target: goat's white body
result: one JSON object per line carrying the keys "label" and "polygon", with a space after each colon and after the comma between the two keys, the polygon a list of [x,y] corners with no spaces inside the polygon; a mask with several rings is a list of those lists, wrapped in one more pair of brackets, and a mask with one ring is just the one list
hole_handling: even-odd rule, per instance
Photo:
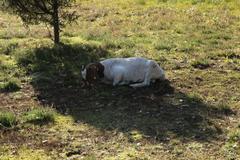
{"label": "goat's white body", "polygon": [[165,77],[163,69],[154,61],[143,58],[137,57],[133,57],[129,58],[113,58],[104,60],[100,62],[104,67],[104,82],[113,84],[113,86],[118,85],[130,84],[130,86],[135,87],[149,86],[151,81],[155,81],[157,79],[164,79]]}

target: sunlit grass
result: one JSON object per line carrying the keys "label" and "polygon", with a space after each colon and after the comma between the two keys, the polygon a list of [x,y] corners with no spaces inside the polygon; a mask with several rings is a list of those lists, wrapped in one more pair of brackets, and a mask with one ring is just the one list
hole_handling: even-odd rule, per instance
{"label": "sunlit grass", "polygon": [[28,123],[38,124],[45,125],[43,124],[53,123],[55,120],[55,116],[56,116],[54,112],[53,111],[49,109],[40,108],[36,108],[28,112],[26,112],[23,116],[23,120]]}
{"label": "sunlit grass", "polygon": [[17,124],[17,120],[15,115],[13,114],[15,113],[9,112],[5,112],[1,111],[0,114],[0,129],[3,128],[10,128]]}

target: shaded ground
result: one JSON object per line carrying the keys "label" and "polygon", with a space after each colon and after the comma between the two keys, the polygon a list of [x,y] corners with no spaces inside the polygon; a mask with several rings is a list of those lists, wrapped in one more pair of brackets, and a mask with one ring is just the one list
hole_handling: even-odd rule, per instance
{"label": "shaded ground", "polygon": [[74,87],[52,86],[43,90],[37,90],[38,94],[37,97],[44,105],[52,105],[58,109],[61,113],[73,116],[74,120],[90,124],[102,130],[116,130],[122,132],[128,132],[132,130],[136,130],[140,132],[145,136],[153,140],[166,141],[170,135],[185,140],[194,140],[207,141],[213,138],[219,138],[222,132],[217,124],[211,123],[215,119],[225,119],[223,118],[233,112],[229,109],[223,110],[206,104],[199,99],[195,98],[191,98],[183,93],[174,90],[169,81],[164,81],[153,85],[149,88],[134,89],[127,87],[114,87],[102,85],[97,85],[95,89],[83,89],[79,87]]}

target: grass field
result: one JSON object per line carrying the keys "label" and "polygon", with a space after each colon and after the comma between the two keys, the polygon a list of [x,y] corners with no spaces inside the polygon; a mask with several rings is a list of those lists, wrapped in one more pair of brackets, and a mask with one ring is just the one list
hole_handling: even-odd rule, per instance
{"label": "grass field", "polygon": [[[126,160],[130,159],[169,160],[240,160],[240,29],[240,1],[236,0],[83,0],[78,0],[74,8],[80,16],[77,22],[64,28],[61,35],[63,46],[54,47],[49,31],[45,25],[39,25],[24,27],[19,18],[0,11],[0,160],[71,159],[98,160],[107,159]],[[147,88],[133,89],[126,86],[114,87],[98,84],[93,89],[83,88],[80,74],[81,65],[109,57],[129,57],[140,56],[156,60],[165,70],[168,81],[154,84]]]}

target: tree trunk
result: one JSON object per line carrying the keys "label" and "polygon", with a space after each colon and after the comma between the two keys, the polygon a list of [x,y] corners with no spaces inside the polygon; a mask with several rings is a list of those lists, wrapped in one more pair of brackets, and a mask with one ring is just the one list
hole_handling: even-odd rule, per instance
{"label": "tree trunk", "polygon": [[60,32],[59,19],[58,10],[59,6],[58,4],[58,0],[54,0],[53,6],[53,10],[54,12],[52,16],[53,17],[53,21],[54,35],[54,42],[55,44],[59,44],[60,42]]}

